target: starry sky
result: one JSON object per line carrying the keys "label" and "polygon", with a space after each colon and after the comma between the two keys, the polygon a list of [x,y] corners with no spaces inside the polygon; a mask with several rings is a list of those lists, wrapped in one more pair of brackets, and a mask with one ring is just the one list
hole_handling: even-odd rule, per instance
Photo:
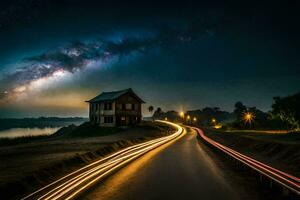
{"label": "starry sky", "polygon": [[217,106],[224,110],[232,111],[235,102],[240,101],[249,106],[254,106],[265,111],[269,110],[274,96],[283,96],[299,92],[300,88],[300,63],[299,52],[300,46],[299,5],[282,1],[226,1],[226,3],[218,1],[131,1],[51,0],[2,0],[0,6],[0,117],[74,116],[88,116],[88,105],[84,102],[104,91],[110,91],[131,88],[147,102],[144,108],[144,114],[147,115],[147,106],[160,107],[164,110],[175,110],[200,109],[207,106]]}

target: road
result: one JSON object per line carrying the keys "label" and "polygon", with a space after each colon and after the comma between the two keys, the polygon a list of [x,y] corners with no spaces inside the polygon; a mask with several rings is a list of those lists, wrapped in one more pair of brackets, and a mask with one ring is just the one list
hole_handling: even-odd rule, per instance
{"label": "road", "polygon": [[166,144],[144,155],[138,159],[132,162],[114,174],[95,186],[94,188],[80,196],[80,199],[122,200],[127,199],[133,200],[154,199],[240,199],[246,197],[250,199],[258,199],[257,196],[254,197],[249,194],[244,194],[237,188],[230,183],[225,177],[224,171],[220,169],[211,155],[207,153],[207,149],[203,145],[199,143],[196,137],[196,131],[188,128],[186,134],[175,142]]}

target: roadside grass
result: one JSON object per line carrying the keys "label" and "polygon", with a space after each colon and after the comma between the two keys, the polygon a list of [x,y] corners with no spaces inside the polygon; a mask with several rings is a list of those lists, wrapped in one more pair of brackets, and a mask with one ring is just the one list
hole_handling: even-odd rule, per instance
{"label": "roadside grass", "polygon": [[211,130],[211,131],[219,133],[227,134],[232,135],[236,137],[242,137],[249,138],[249,139],[262,141],[269,142],[281,143],[286,144],[299,144],[300,146],[300,132],[292,131],[281,131],[273,130],[275,131],[270,130],[266,131],[244,130],[226,131],[218,130]]}
{"label": "roadside grass", "polygon": [[105,145],[105,146],[94,151],[89,152],[82,154],[77,154],[70,158],[54,163],[50,165],[45,168],[41,168],[30,175],[22,177],[17,181],[13,182],[9,182],[5,184],[0,187],[0,193],[4,199],[18,199],[22,198],[26,194],[32,192],[37,189],[48,184],[52,181],[57,179],[65,175],[98,159],[100,159],[110,154],[122,149],[144,141],[146,138],[139,138],[141,139],[127,140],[123,140],[109,144]]}
{"label": "roadside grass", "polygon": [[12,138],[1,138],[0,141],[0,146],[4,146],[20,144],[32,142],[38,141],[51,138],[54,136],[48,135],[41,135],[39,136],[28,136]]}
{"label": "roadside grass", "polygon": [[[265,200],[286,200],[297,199],[292,193],[288,197],[283,191],[282,187],[275,183],[271,184],[269,180],[265,178],[260,176],[256,171],[250,168],[243,165],[236,160],[227,155],[223,152],[216,148],[203,141],[199,135],[197,136],[199,144],[203,147],[205,152],[211,156],[213,156],[215,162],[217,166],[221,168],[224,173],[224,177],[228,180],[233,187],[238,189],[244,196],[238,197],[241,199],[248,200],[252,200],[256,196],[260,199],[261,196]],[[253,195],[251,199],[247,194]]]}
{"label": "roadside grass", "polygon": [[268,133],[246,132],[228,132],[220,130],[205,129],[207,136],[227,146],[247,155],[263,162],[281,170],[296,176],[300,177],[300,132],[291,132],[284,134],[277,134],[276,132],[273,134],[269,132]]}
{"label": "roadside grass", "polygon": [[71,126],[65,127],[57,131],[54,135],[54,136],[73,137],[87,137],[102,136],[114,134],[119,132],[123,130],[123,129],[115,127],[101,127],[96,125],[92,125],[88,122],[86,122],[82,124],[76,127],[77,126]]}
{"label": "roadside grass", "polygon": [[231,132],[235,133],[233,132],[242,133],[250,133],[265,134],[286,134],[291,132],[293,131],[283,130],[226,130],[226,132]]}

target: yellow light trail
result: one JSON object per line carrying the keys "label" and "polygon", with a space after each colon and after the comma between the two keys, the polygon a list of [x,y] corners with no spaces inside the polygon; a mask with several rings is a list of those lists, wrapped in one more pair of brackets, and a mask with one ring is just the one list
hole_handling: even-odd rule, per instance
{"label": "yellow light trail", "polygon": [[175,139],[179,138],[183,133],[183,128],[176,124],[170,122],[157,120],[160,122],[165,123],[177,128],[177,131],[171,135],[163,137],[139,144],[132,146],[120,151],[100,160],[86,166],[74,172],[69,174],[29,195],[22,199],[27,199],[31,198],[43,200],[67,199],[71,199],[73,198],[102,178],[108,175],[112,172],[128,163],[133,160],[154,149]]}

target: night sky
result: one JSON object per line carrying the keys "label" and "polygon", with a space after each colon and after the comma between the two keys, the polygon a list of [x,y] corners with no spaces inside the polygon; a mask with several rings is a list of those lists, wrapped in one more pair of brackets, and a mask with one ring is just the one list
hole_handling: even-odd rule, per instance
{"label": "night sky", "polygon": [[0,2],[0,117],[72,116],[88,116],[88,105],[84,102],[102,92],[129,88],[133,88],[147,103],[144,107],[144,114],[147,114],[147,105],[159,106],[164,110],[182,110],[202,108],[208,106],[219,106],[222,110],[232,111],[235,102],[240,101],[249,106],[254,106],[265,111],[269,110],[274,96],[283,96],[299,92],[300,88],[300,45],[299,6],[285,1],[242,1],[222,3],[215,1],[209,3],[185,1],[180,2],[170,1],[161,2],[151,1],[144,2],[140,1],[105,1],[47,0],[9,0]]}

